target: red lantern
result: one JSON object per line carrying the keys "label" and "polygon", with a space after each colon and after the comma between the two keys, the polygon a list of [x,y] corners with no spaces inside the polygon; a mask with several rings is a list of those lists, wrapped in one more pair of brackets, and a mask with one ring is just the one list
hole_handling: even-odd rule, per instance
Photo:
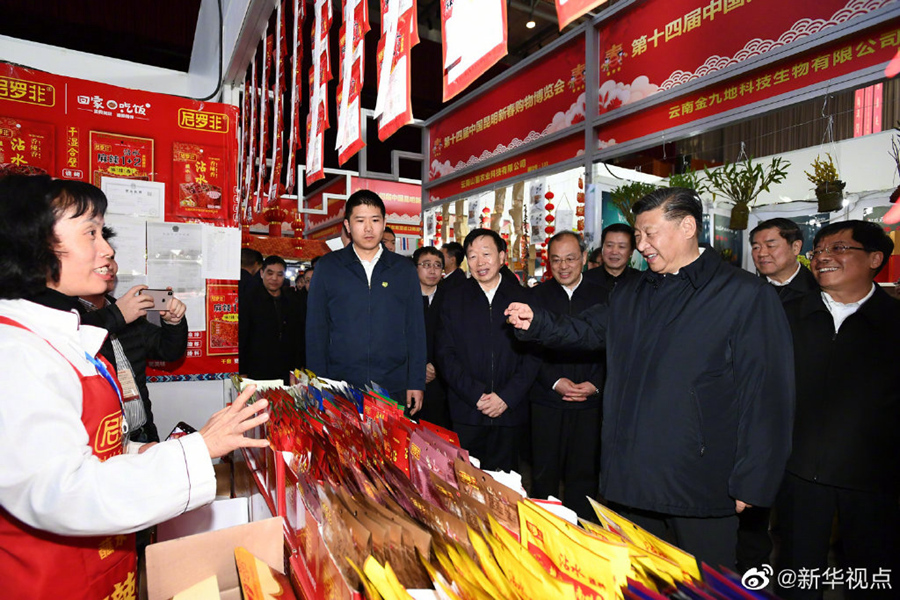
{"label": "red lantern", "polygon": [[551,203],[549,202],[545,205],[545,209],[548,211],[550,211],[554,210],[555,206]]}
{"label": "red lantern", "polygon": [[482,210],[482,213],[486,215],[491,213],[490,208],[486,207]]}
{"label": "red lantern", "polygon": [[547,225],[549,226],[545,227],[545,231],[548,235],[552,235],[555,231],[555,227],[551,225]]}
{"label": "red lantern", "polygon": [[549,191],[543,196],[548,200],[552,200],[554,197],[554,196],[553,192]]}
{"label": "red lantern", "polygon": [[438,223],[442,222],[443,218],[442,214],[438,213],[435,218]]}
{"label": "red lantern", "polygon": [[555,221],[555,217],[553,215],[549,215],[549,213],[545,218],[545,220],[549,223],[553,223],[551,222]]}

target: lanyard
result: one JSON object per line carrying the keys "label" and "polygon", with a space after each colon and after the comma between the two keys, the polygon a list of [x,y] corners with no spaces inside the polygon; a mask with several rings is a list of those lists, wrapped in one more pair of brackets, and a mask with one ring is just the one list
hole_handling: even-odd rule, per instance
{"label": "lanyard", "polygon": [[90,363],[94,365],[97,370],[112,387],[116,393],[117,398],[119,402],[122,416],[122,426],[123,436],[128,435],[128,425],[126,417],[124,404],[121,392],[115,380],[101,360],[98,359],[85,352],[85,357]]}

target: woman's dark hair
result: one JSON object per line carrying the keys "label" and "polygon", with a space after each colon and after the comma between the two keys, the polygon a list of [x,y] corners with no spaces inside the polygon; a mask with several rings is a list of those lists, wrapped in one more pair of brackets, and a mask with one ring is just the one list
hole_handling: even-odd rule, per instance
{"label": "woman's dark hair", "polygon": [[0,180],[0,299],[15,299],[32,297],[44,289],[48,281],[59,282],[61,265],[55,250],[58,240],[54,233],[54,225],[64,215],[71,213],[70,218],[88,214],[99,217],[106,213],[107,201],[105,195],[93,185],[78,181],[54,180],[47,176],[10,175]]}

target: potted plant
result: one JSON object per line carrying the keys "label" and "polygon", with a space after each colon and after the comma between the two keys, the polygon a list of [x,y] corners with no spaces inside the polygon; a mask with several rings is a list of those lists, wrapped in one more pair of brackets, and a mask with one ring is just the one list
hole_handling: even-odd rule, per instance
{"label": "potted plant", "polygon": [[613,203],[620,211],[630,226],[634,228],[635,222],[635,218],[631,209],[634,203],[643,197],[657,189],[654,185],[646,183],[636,182],[622,185],[614,189],[610,193],[610,197]]}
{"label": "potted plant", "polygon": [[677,187],[691,189],[695,191],[699,195],[710,191],[708,182],[702,179],[697,171],[689,169],[683,173],[670,175],[668,179],[668,185],[671,187]]}
{"label": "potted plant", "polygon": [[753,163],[751,156],[744,161],[728,163],[713,171],[704,168],[710,190],[721,194],[734,203],[729,226],[732,230],[746,230],[750,208],[761,192],[768,191],[771,185],[781,183],[786,178],[789,162],[779,157],[774,158],[766,167],[759,163]]}
{"label": "potted plant", "polygon": [[823,160],[818,155],[812,164],[813,172],[805,171],[807,177],[815,186],[815,192],[818,202],[818,212],[829,212],[838,210],[842,207],[845,182],[840,180],[831,155],[826,153],[827,160]]}

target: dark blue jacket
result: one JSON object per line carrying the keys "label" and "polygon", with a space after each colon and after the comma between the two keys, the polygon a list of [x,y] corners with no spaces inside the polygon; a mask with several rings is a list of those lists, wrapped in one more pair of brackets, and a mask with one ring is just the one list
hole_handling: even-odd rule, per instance
{"label": "dark blue jacket", "polygon": [[320,258],[309,290],[306,325],[307,367],[317,375],[348,382],[361,387],[372,381],[388,390],[397,402],[406,403],[406,390],[425,390],[426,344],[422,294],[415,267],[409,259],[384,249],[374,269],[370,287],[361,263],[351,245]]}
{"label": "dark blue jacket", "polygon": [[[438,370],[446,380],[448,387],[448,404],[452,421],[459,424],[509,426],[522,425],[528,418],[527,394],[537,374],[540,362],[528,345],[516,339],[514,329],[507,322],[503,313],[511,302],[527,302],[530,297],[528,290],[503,278],[491,304],[475,279],[469,279],[448,290],[443,301],[435,348]],[[482,393],[496,393],[509,407],[498,418],[492,419],[484,415],[475,407]]]}
{"label": "dark blue jacket", "polygon": [[723,262],[709,247],[699,258],[676,274],[663,276],[649,271],[615,286],[608,304],[598,304],[574,318],[537,309],[530,329],[519,334],[525,339],[538,339],[552,347],[576,345],[587,348],[607,348],[607,379],[604,391],[601,442],[601,493],[607,500],[634,508],[681,516],[706,517],[734,515],[736,499],[758,506],[772,506],[791,448],[795,390],[792,344],[788,322],[774,289],[761,279]]}

